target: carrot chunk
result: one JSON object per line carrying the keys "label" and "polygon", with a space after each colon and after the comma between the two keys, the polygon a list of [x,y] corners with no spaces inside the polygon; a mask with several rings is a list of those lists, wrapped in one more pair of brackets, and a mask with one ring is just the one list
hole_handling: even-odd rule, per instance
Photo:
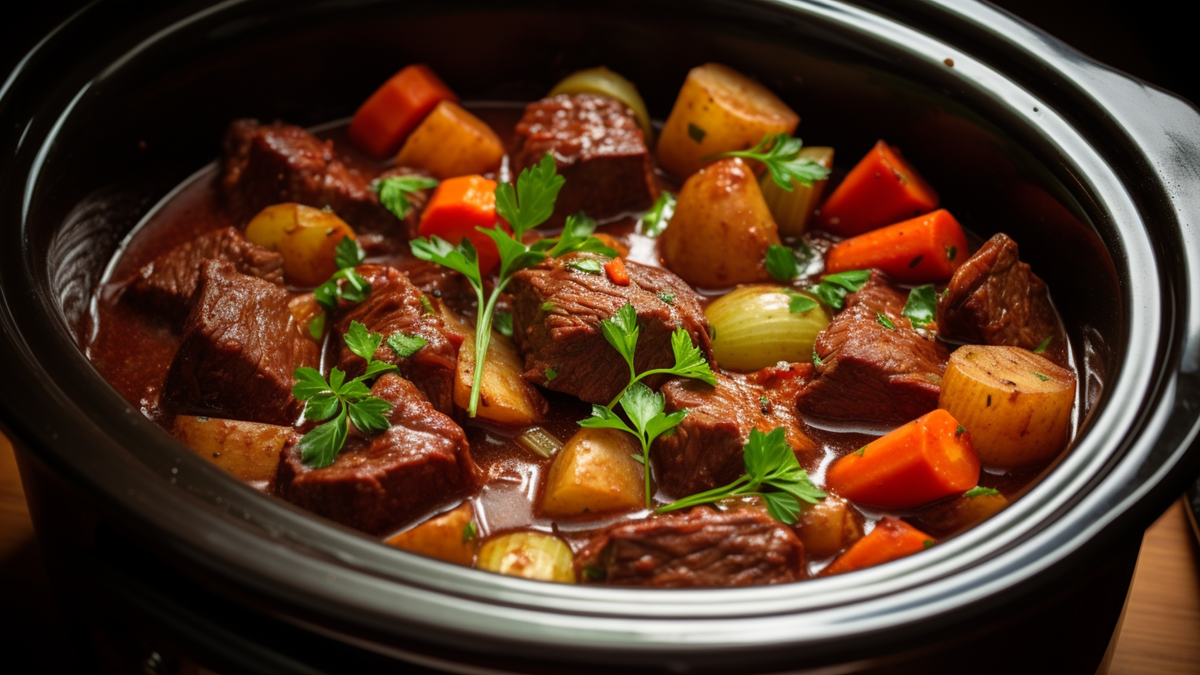
{"label": "carrot chunk", "polygon": [[384,159],[395,153],[404,137],[442,100],[458,101],[458,97],[426,65],[411,65],[402,69],[368,98],[356,112],[349,127],[349,138],[357,147],[379,159]]}
{"label": "carrot chunk", "polygon": [[895,430],[835,462],[827,472],[826,487],[841,496],[861,504],[884,508],[913,508],[941,498],[969,490],[977,484],[980,471],[980,462],[966,430],[945,410],[937,409]]}
{"label": "carrot chunk", "polygon": [[630,278],[622,259],[623,258],[617,257],[605,264],[604,268],[607,275],[611,282],[620,286],[628,286],[630,283]]}
{"label": "carrot chunk", "polygon": [[419,225],[419,236],[426,237],[435,235],[454,245],[459,244],[464,237],[473,244],[477,252],[481,273],[487,274],[495,270],[499,262],[499,253],[495,242],[485,233],[478,231],[476,227],[491,228],[499,222],[506,231],[510,228],[496,214],[495,196],[496,182],[477,175],[469,175],[442,181],[433,194],[422,215]]}
{"label": "carrot chunk", "polygon": [[828,254],[826,268],[829,273],[858,269],[879,269],[902,283],[921,283],[947,281],[968,257],[967,240],[957,220],[945,208],[940,210],[847,239],[835,245]]}
{"label": "carrot chunk", "polygon": [[921,551],[936,543],[933,538],[901,520],[884,516],[872,531],[855,544],[821,572],[822,577],[866,568],[895,560]]}
{"label": "carrot chunk", "polygon": [[897,151],[880,139],[873,148],[847,175],[822,206],[819,222],[821,228],[835,235],[850,237],[931,211],[939,205],[938,195]]}

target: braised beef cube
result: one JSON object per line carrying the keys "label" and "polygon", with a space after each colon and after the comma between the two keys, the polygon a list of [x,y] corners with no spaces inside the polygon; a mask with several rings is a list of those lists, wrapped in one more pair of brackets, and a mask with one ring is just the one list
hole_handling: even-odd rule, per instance
{"label": "braised beef cube", "polygon": [[970,343],[1012,346],[1033,350],[1047,340],[1044,355],[1059,365],[1068,367],[1068,339],[1062,323],[1051,302],[1046,284],[1032,272],[1029,265],[1019,260],[1017,243],[1003,233],[997,233],[955,272],[948,287],[948,294],[939,297],[937,312],[938,330],[946,337]]}
{"label": "braised beef cube", "polygon": [[[613,283],[603,272],[595,273],[581,270],[581,264],[603,264],[607,259],[594,253],[575,253],[546,261],[536,268],[517,272],[508,287],[513,294],[513,337],[525,360],[527,381],[598,404],[608,404],[629,382],[629,368],[623,357],[603,337],[601,322],[614,316],[619,309],[629,302],[637,313],[640,332],[635,358],[637,372],[674,366],[670,335],[682,326],[705,354],[712,354],[706,319],[694,290],[671,272],[630,262],[624,263],[631,282],[624,286]],[[656,389],[666,378],[657,375],[642,381]]]}
{"label": "braised beef cube", "polygon": [[813,371],[810,364],[799,364],[784,368],[774,368],[752,375],[718,373],[716,388],[694,379],[675,378],[663,385],[661,391],[666,401],[666,412],[689,411],[673,434],[659,437],[651,450],[657,465],[657,480],[662,491],[677,499],[729,484],[744,473],[743,447],[749,440],[750,431],[756,428],[766,434],[779,427],[786,429],[787,441],[798,455],[802,466],[810,464],[817,447],[805,434],[796,410],[797,400]]}
{"label": "braised beef cube", "polygon": [[603,218],[650,207],[657,197],[648,150],[643,134],[631,110],[622,103],[607,97],[583,94],[557,96],[530,103],[515,130],[515,146],[511,156],[514,176],[524,169],[537,164],[548,153],[552,155],[565,182],[555,205],[555,223],[581,210],[594,218]]}
{"label": "braised beef cube", "polygon": [[130,289],[132,297],[149,308],[177,322],[187,315],[192,297],[198,284],[202,264],[208,260],[222,260],[232,263],[237,271],[279,285],[283,284],[283,259],[280,254],[248,241],[235,228],[226,228],[204,234],[174,248],[142,267]]}
{"label": "braised beef cube", "polygon": [[192,308],[184,323],[181,345],[170,367],[163,389],[163,399],[174,412],[201,415],[288,426],[298,419],[302,406],[292,395],[293,371],[299,367],[318,367],[320,347],[306,335],[288,305],[292,295],[278,285],[238,272],[233,264],[225,261],[208,261],[203,264]]}
{"label": "braised beef cube", "polygon": [[[817,338],[813,349],[821,362],[816,368],[816,376],[800,398],[799,409],[804,414],[831,420],[864,422],[897,427],[937,408],[941,379],[948,360],[947,350],[935,338],[918,333],[902,314],[907,295],[890,286],[876,273],[860,290],[847,296],[844,309]],[[886,326],[880,315],[888,319],[893,327]]]}
{"label": "braised beef cube", "polygon": [[[457,344],[451,340],[439,315],[423,302],[425,296],[398,269],[380,265],[362,265],[357,270],[371,286],[371,292],[362,302],[348,308],[339,319],[336,329],[338,335],[345,335],[354,321],[361,323],[371,332],[381,334],[384,338],[374,358],[398,366],[402,375],[418,387],[438,411],[449,415],[454,411],[453,392],[457,360]],[[415,335],[425,339],[426,344],[411,356],[402,359],[387,343],[387,338],[396,334]],[[339,367],[353,378],[364,371],[366,362],[343,344],[339,356]]]}
{"label": "braised beef cube", "polygon": [[609,527],[575,556],[579,580],[618,585],[666,588],[683,587],[730,587],[790,583],[805,577],[803,546],[791,528],[764,513],[748,509],[720,513],[704,507],[697,507],[682,515],[653,516],[644,520],[622,523]]}
{"label": "braised beef cube", "polygon": [[[384,235],[400,233],[410,236],[416,232],[417,220],[427,198],[425,191],[415,193],[410,199],[414,206],[403,224],[381,206],[378,194],[370,188],[371,178],[337,160],[332,141],[319,139],[300,127],[279,123],[264,125],[252,120],[233,121],[224,141],[223,171],[220,184],[227,210],[242,225],[264,208],[278,203],[295,202],[318,208],[328,207],[355,229],[365,249],[377,250],[384,243]],[[406,168],[397,168],[384,173],[380,177],[418,173]]]}
{"label": "braised beef cube", "polygon": [[343,449],[331,465],[314,469],[303,462],[297,440],[289,443],[282,453],[276,477],[276,492],[280,497],[324,517],[371,534],[380,535],[400,528],[436,510],[452,504],[473,490],[478,480],[478,470],[472,459],[465,433],[452,419],[436,410],[412,383],[393,374],[381,376],[372,388],[371,395],[388,401],[394,407],[386,414],[391,426],[385,431],[373,436],[365,436],[352,426]]}

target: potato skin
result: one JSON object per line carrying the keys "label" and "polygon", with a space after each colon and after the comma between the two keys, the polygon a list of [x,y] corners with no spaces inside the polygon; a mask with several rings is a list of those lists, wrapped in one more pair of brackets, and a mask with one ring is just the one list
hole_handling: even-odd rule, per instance
{"label": "potato skin", "polygon": [[983,466],[1005,469],[1016,468],[1048,461],[1064,448],[1067,442],[1076,386],[1076,376],[1072,371],[1058,366],[1044,357],[1024,349],[1006,346],[966,345],[956,350],[951,356],[941,384],[939,407],[946,410],[968,430]]}
{"label": "potato skin", "polygon": [[863,537],[864,516],[846,500],[832,495],[810,506],[800,515],[794,529],[804,545],[805,555],[811,558],[823,558],[835,556],[848,548]]}
{"label": "potato skin", "polygon": [[541,512],[548,516],[570,516],[637,509],[645,503],[643,467],[631,455],[641,452],[635,438],[624,432],[613,429],[581,428],[556,455],[548,473],[541,503]]}
{"label": "potato skin", "polygon": [[469,567],[473,564],[479,545],[479,532],[470,537],[467,528],[474,519],[474,511],[471,503],[467,502],[452,510],[429,519],[413,528],[387,539],[385,543],[404,550],[440,560]]}
{"label": "potato skin", "polygon": [[173,435],[196,453],[240,480],[262,490],[269,490],[274,480],[283,446],[294,433],[293,428],[252,422],[215,418],[180,415],[174,421]]}
{"label": "potato skin", "polygon": [[755,175],[747,164],[738,158],[729,158],[714,163],[691,176],[680,189],[675,211],[666,229],[659,238],[660,252],[667,267],[690,284],[707,288],[720,288],[743,283],[751,283],[770,280],[764,261],[769,247],[780,244],[777,228],[765,201]]}
{"label": "potato skin", "polygon": [[[489,342],[480,389],[480,402],[476,413],[479,418],[510,426],[525,426],[539,423],[548,411],[548,403],[536,388],[523,378],[524,364],[511,339],[493,331]],[[466,324],[448,308],[442,305],[441,315],[448,331],[462,339],[457,362],[454,392],[455,405],[464,410],[469,407],[470,392],[473,384],[476,346],[474,329]]]}
{"label": "potato skin", "polygon": [[704,166],[703,158],[714,153],[748,149],[758,143],[767,135],[782,133],[793,134],[800,120],[799,116],[764,86],[724,65],[709,63],[692,69],[687,76],[661,134],[656,152],[661,167],[681,177],[689,176]]}
{"label": "potato skin", "polygon": [[464,175],[489,173],[498,169],[505,152],[501,139],[488,125],[452,101],[442,100],[409,136],[396,157],[396,165],[424,169],[440,180]]}
{"label": "potato skin", "polygon": [[283,256],[285,281],[290,284],[303,287],[314,287],[326,281],[338,269],[336,263],[336,246],[346,237],[356,239],[353,229],[332,212],[295,203],[283,203],[266,207],[247,224],[245,236],[249,241],[278,252]]}

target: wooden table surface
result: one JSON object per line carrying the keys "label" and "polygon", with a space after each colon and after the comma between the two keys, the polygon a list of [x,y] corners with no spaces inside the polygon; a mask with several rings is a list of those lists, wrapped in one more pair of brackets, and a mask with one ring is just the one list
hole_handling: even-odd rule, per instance
{"label": "wooden table surface", "polygon": [[[1111,675],[1180,675],[1200,673],[1200,552],[1190,527],[1182,500],[1176,503],[1146,532],[1129,598],[1110,653],[1107,672]],[[57,649],[72,648],[57,642],[57,618],[26,505],[12,449],[7,440],[0,434],[0,618],[0,624],[12,623],[0,632],[0,653],[5,654],[5,662],[32,663]]]}

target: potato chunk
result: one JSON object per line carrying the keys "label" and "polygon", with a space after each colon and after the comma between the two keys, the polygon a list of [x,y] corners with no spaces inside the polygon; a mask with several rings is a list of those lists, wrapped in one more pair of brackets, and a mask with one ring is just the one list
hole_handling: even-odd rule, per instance
{"label": "potato chunk", "polygon": [[637,442],[630,434],[615,429],[581,428],[567,443],[561,451],[557,453],[548,473],[541,508],[543,514],[549,516],[569,516],[635,509],[642,507],[645,501],[643,466],[632,457],[641,452]]}
{"label": "potato chunk", "polygon": [[657,155],[660,166],[682,177],[690,176],[704,165],[703,158],[714,153],[748,149],[770,134],[793,133],[800,120],[797,114],[764,86],[724,65],[710,63],[692,69],[687,76],[661,134],[657,147]]}
{"label": "potato chunk", "polygon": [[1066,446],[1077,379],[1072,371],[1058,366],[1042,356],[1017,347],[966,345],[953,352],[942,380],[939,407],[948,411],[969,432],[983,466],[998,468],[1016,468],[1049,460]]}
{"label": "potato chunk", "polygon": [[444,100],[437,105],[411,134],[401,148],[396,158],[396,165],[424,169],[439,179],[475,174],[483,174],[497,170],[505,153],[502,141],[487,124],[452,101]]}
{"label": "potato chunk", "polygon": [[972,495],[970,490],[963,495],[948,502],[941,502],[921,510],[915,515],[909,518],[916,527],[935,536],[944,537],[967,529],[989,518],[1008,506],[1009,502],[1005,496],[997,492],[993,493],[984,490]]}
{"label": "potato chunk", "polygon": [[754,174],[746,163],[736,157],[716,162],[690,177],[681,188],[674,213],[667,228],[660,237],[661,253],[666,266],[690,284],[709,289],[769,280],[764,258],[770,245],[780,245],[777,228]]}
{"label": "potato chunk", "polygon": [[536,532],[514,532],[489,539],[481,548],[477,562],[478,569],[536,580],[575,583],[574,558],[570,548],[560,539],[552,535]]}
{"label": "potato chunk", "polygon": [[293,428],[259,423],[225,419],[181,415],[176,417],[173,429],[173,435],[195,452],[235,477],[259,489],[268,489],[273,482],[283,446],[294,433]]}
{"label": "potato chunk", "polygon": [[[480,400],[476,416],[499,424],[521,426],[539,423],[548,410],[548,404],[542,395],[521,376],[524,371],[524,364],[511,339],[493,331],[488,347],[481,384]],[[454,403],[464,410],[468,409],[474,374],[476,344],[474,330],[452,311],[442,305],[441,314],[447,330],[462,340],[458,354],[454,391]]]}
{"label": "potato chunk", "polygon": [[278,252],[283,256],[285,281],[296,286],[313,287],[326,281],[337,270],[336,247],[344,237],[356,238],[352,228],[332,212],[295,203],[284,203],[266,207],[247,224],[245,236],[249,241]]}
{"label": "potato chunk", "polygon": [[474,561],[479,541],[479,533],[474,520],[474,512],[471,503],[467,502],[452,510],[429,519],[413,528],[387,539],[386,544],[408,551],[440,560],[470,567]]}
{"label": "potato chunk", "polygon": [[838,555],[863,537],[863,516],[846,499],[830,496],[809,507],[802,513],[794,527],[804,546],[805,554],[813,558],[823,558]]}

